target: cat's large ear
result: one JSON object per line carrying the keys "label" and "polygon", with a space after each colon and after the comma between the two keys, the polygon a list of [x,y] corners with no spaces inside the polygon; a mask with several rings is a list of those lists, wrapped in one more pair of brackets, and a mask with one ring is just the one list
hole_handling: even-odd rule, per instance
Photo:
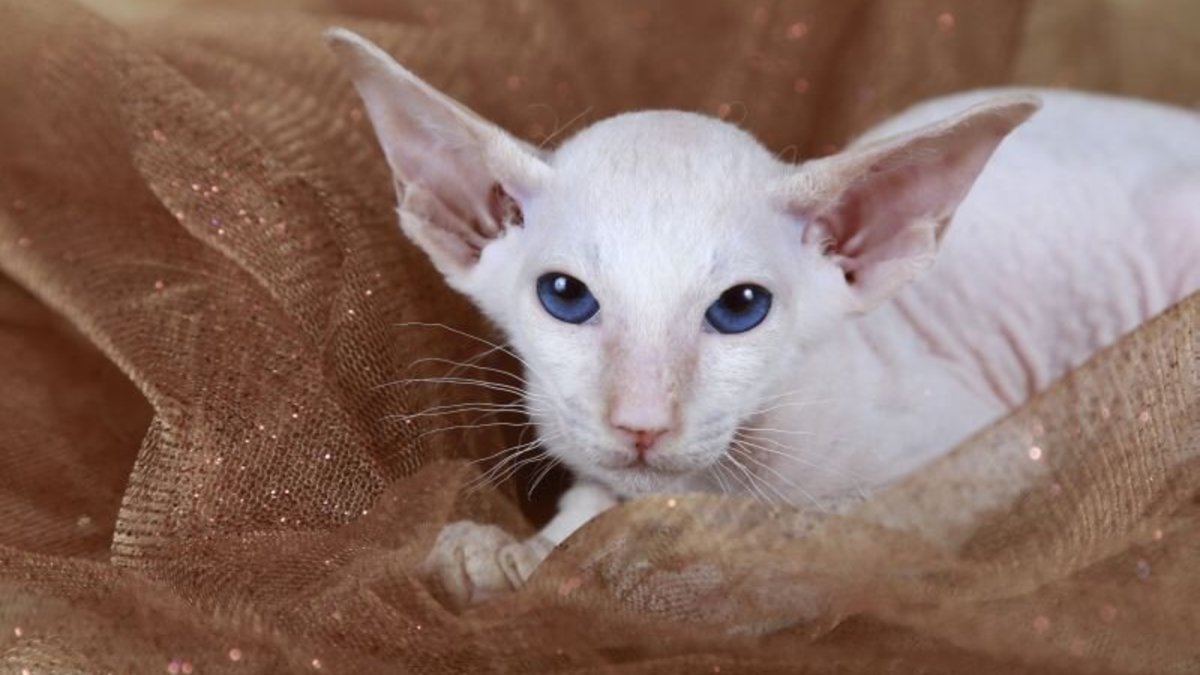
{"label": "cat's large ear", "polygon": [[546,180],[550,170],[531,148],[416,77],[374,44],[349,30],[335,28],[326,32],[327,40],[351,76],[365,106],[395,178],[402,228],[407,236],[425,250],[436,267],[454,284],[473,267],[485,246],[505,233],[506,228],[523,225],[522,206]]}
{"label": "cat's large ear", "polygon": [[1039,100],[1034,96],[1012,95],[991,99],[948,119],[906,133],[803,164],[770,190],[777,205],[806,222],[805,241],[820,245],[842,269],[857,304],[855,311],[866,312],[887,300],[932,264],[939,242],[954,213],[998,145],[1015,128],[1039,108]]}

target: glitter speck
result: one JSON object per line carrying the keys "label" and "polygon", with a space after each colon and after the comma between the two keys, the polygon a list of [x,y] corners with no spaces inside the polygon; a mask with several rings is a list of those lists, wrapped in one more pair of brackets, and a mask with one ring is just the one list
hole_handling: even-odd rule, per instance
{"label": "glitter speck", "polygon": [[210,187],[210,192],[214,194],[219,194],[220,190],[219,186],[214,185]]}
{"label": "glitter speck", "polygon": [[810,84],[806,78],[800,77],[802,78],[796,78],[793,83],[793,91],[798,94],[804,94],[809,90]]}
{"label": "glitter speck", "polygon": [[324,460],[330,460],[332,455],[328,452],[323,455]]}
{"label": "glitter speck", "polygon": [[1042,449],[1038,446],[1034,446],[1029,448],[1028,455],[1031,460],[1035,461],[1039,461],[1042,457],[1043,453]]}
{"label": "glitter speck", "polygon": [[365,294],[368,298],[369,297],[373,295],[373,290],[369,289],[368,288],[365,292]]}
{"label": "glitter speck", "polygon": [[1143,423],[1149,422],[1151,418],[1151,413],[1147,410],[1142,410],[1138,417],[1138,420]]}
{"label": "glitter speck", "polygon": [[1164,534],[1161,529],[1156,529],[1153,533],[1154,540],[1158,541],[1163,539]]}
{"label": "glitter speck", "polygon": [[670,508],[675,508],[677,504],[677,503],[676,499],[672,498],[671,498],[667,500],[667,507]]}
{"label": "glitter speck", "polygon": [[943,32],[949,32],[954,29],[956,21],[954,15],[949,12],[942,12],[937,18],[937,27]]}
{"label": "glitter speck", "polygon": [[1050,625],[1050,620],[1044,616],[1037,616],[1033,622],[1034,629],[1039,633],[1043,633],[1049,629]]}
{"label": "glitter speck", "polygon": [[201,186],[196,183],[192,183],[191,187],[193,191],[198,192],[201,190]]}
{"label": "glitter speck", "polygon": [[1145,580],[1149,578],[1151,571],[1151,567],[1148,561],[1141,559],[1137,561],[1135,568],[1135,573],[1138,579]]}
{"label": "glitter speck", "polygon": [[91,518],[86,515],[82,515],[77,520],[77,526],[80,528],[86,528],[91,526],[92,522]]}
{"label": "glitter speck", "polygon": [[18,638],[22,637],[23,635],[23,629],[18,626],[13,629],[14,636]]}
{"label": "glitter speck", "polygon": [[181,672],[181,663],[177,660],[173,660],[168,663],[166,668],[167,672],[173,675],[179,675]]}
{"label": "glitter speck", "polygon": [[167,138],[164,132],[159,129],[154,129],[152,132],[152,136],[155,141],[161,143],[166,142]]}
{"label": "glitter speck", "polygon": [[155,290],[163,290],[165,287],[165,283],[161,280],[157,280],[154,282],[154,286]]}
{"label": "glitter speck", "polygon": [[243,654],[241,650],[235,647],[230,649],[228,653],[228,658],[232,661],[237,662],[241,660],[243,656]]}
{"label": "glitter speck", "polygon": [[193,671],[193,666],[190,662],[184,661],[181,665],[180,669],[183,675],[190,675]]}
{"label": "glitter speck", "polygon": [[808,26],[803,20],[790,24],[786,33],[788,39],[793,41],[802,39],[808,32]]}
{"label": "glitter speck", "polygon": [[319,670],[323,667],[320,659],[314,658],[311,663],[313,668]]}

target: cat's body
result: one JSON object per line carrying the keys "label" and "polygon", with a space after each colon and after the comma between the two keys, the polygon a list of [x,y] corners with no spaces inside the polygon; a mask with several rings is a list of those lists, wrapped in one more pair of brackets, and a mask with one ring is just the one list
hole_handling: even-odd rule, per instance
{"label": "cat's body", "polygon": [[521,543],[489,526],[459,522],[445,529],[430,559],[431,571],[462,601],[522,583],[553,544],[623,497],[690,490],[723,491],[800,504],[877,486],[911,471],[1018,404],[1107,343],[1200,286],[1200,120],[1192,113],[1139,102],[1051,91],[1039,92],[1046,108],[1024,124],[1039,105],[1028,93],[979,92],[933,101],[892,119],[837,155],[795,166],[784,164],[742,130],[710,118],[679,112],[633,113],[598,122],[547,154],[531,149],[426,85],[358,36],[336,30],[330,36],[355,80],[400,187],[401,226],[448,279],[493,319],[524,361],[528,407],[547,451],[577,476],[557,515],[539,536]]}
{"label": "cat's body", "polygon": [[[798,404],[773,410],[751,426],[780,429],[783,433],[757,432],[771,449],[788,446],[801,462],[763,452],[759,458],[812,496],[877,485],[908,473],[1029,398],[1102,347],[1200,287],[1200,114],[1129,99],[1047,90],[1036,92],[1044,107],[1012,133],[997,150],[957,211],[932,269],[875,311],[845,324],[789,371],[794,377],[783,386],[803,393],[786,399]],[[890,119],[858,140],[858,144],[938,120],[1004,91],[979,91],[932,100]],[[789,486],[767,471],[761,471],[784,491]],[[806,498],[793,490],[791,497],[801,504]]]}

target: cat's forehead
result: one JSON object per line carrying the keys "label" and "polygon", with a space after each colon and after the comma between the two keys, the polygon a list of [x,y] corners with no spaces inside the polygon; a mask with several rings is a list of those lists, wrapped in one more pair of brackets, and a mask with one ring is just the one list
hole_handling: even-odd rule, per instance
{"label": "cat's forehead", "polygon": [[744,234],[746,222],[767,207],[766,188],[785,168],[749,134],[730,124],[696,114],[673,111],[650,111],[620,115],[597,123],[566,142],[551,158],[553,177],[544,195],[544,206],[554,214],[555,226],[569,230],[573,239],[619,238],[628,246],[640,242],[669,244],[682,256],[696,244],[709,244],[708,239]]}
{"label": "cat's forehead", "polygon": [[678,111],[644,111],[619,115],[596,123],[570,139],[555,151],[551,160],[557,177],[565,184],[602,181],[613,189],[627,189],[632,193],[648,194],[647,190],[630,189],[639,186],[654,188],[674,183],[699,189],[719,184],[732,184],[766,179],[780,167],[770,153],[750,134],[735,126],[703,115]]}
{"label": "cat's forehead", "polygon": [[763,252],[770,249],[773,212],[765,188],[786,169],[751,136],[734,126],[698,115],[676,112],[643,112],[623,115],[595,124],[562,146],[552,159],[554,177],[537,214],[548,220],[548,265],[563,259],[563,268],[589,276],[585,281],[621,295],[632,307],[651,308],[702,290],[712,279],[743,278],[748,270],[761,265]]}

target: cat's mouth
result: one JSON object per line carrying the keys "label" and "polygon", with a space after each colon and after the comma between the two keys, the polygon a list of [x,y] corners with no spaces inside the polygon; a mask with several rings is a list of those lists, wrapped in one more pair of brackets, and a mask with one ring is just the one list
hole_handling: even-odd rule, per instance
{"label": "cat's mouth", "polygon": [[608,477],[604,480],[629,496],[643,495],[669,491],[685,482],[698,471],[703,470],[704,466],[697,464],[699,458],[693,455],[677,455],[664,452],[644,458],[613,457],[609,462],[600,462],[597,467]]}

